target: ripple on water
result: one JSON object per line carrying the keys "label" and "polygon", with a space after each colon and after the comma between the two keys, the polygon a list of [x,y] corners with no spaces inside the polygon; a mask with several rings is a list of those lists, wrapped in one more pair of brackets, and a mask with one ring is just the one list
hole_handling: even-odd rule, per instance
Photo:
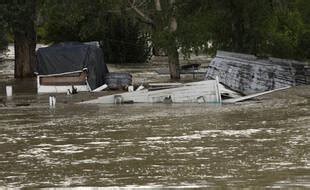
{"label": "ripple on water", "polygon": [[[226,107],[214,109],[205,107],[192,107],[181,105],[155,106],[109,106],[105,107],[95,106],[87,109],[76,106],[66,105],[52,112],[28,109],[26,113],[19,113],[18,109],[10,110],[11,114],[10,118],[0,115],[0,146],[1,153],[0,164],[6,169],[0,170],[0,185],[17,187],[24,186],[28,187],[47,186],[105,186],[121,188],[127,185],[136,184],[156,186],[164,184],[168,186],[189,188],[193,186],[204,187],[210,184],[218,187],[237,186],[247,186],[252,184],[262,187],[270,185],[270,187],[291,183],[305,187],[305,181],[309,181],[309,175],[301,179],[296,178],[310,170],[309,153],[309,141],[310,129],[308,125],[309,117],[305,116],[293,116],[285,111],[280,112],[257,109],[252,105],[241,109],[237,107]],[[22,119],[29,114],[35,119]],[[15,116],[17,120],[13,118],[14,112],[18,112]],[[27,122],[36,122],[33,126]],[[16,174],[25,172],[29,175]]]}
{"label": "ripple on water", "polygon": [[52,150],[53,153],[60,154],[73,154],[80,153],[84,152],[84,151],[89,149],[89,147],[84,147],[76,145],[70,144],[66,144],[64,145],[54,145],[54,150]]}

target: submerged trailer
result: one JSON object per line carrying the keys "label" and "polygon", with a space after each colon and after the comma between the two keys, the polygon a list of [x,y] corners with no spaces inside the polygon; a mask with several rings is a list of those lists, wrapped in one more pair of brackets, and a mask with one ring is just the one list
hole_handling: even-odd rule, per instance
{"label": "submerged trailer", "polygon": [[161,90],[157,90],[153,91],[145,90],[130,92],[105,96],[100,97],[96,99],[84,102],[81,103],[86,104],[110,104],[133,103],[221,103],[221,98],[220,89],[219,85],[218,80],[211,80],[207,81],[203,81],[199,82],[187,83],[183,85],[178,87]]}
{"label": "submerged trailer", "polygon": [[105,84],[105,77],[109,71],[103,59],[103,54],[101,48],[93,44],[88,43],[88,44],[73,42],[68,42],[54,45],[49,47],[38,49],[37,54],[37,93],[65,93],[72,90],[73,88],[79,91],[91,91]]}

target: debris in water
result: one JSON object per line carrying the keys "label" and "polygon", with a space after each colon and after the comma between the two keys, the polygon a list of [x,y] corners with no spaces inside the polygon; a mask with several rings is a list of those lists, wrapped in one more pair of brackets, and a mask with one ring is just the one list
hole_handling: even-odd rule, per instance
{"label": "debris in water", "polygon": [[210,64],[207,70],[205,78],[206,80],[214,78],[218,76],[221,83],[235,91],[247,95],[283,88],[289,86],[293,86],[307,84],[308,67],[306,63],[290,60],[274,58],[270,57],[271,58],[264,59],[251,55],[227,52],[222,51],[218,51],[216,56]]}

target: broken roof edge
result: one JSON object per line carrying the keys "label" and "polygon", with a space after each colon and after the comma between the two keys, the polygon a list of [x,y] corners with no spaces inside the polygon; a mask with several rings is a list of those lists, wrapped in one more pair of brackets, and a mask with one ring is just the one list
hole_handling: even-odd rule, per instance
{"label": "broken roof edge", "polygon": [[228,57],[239,58],[243,59],[252,60],[254,61],[258,59],[257,58],[255,55],[247,54],[232,52],[225,51],[221,50],[218,50],[216,54],[216,57]]}
{"label": "broken roof edge", "polygon": [[274,57],[259,57],[255,55],[251,54],[240,53],[234,52],[222,51],[224,50],[218,50],[216,56],[214,57],[227,58],[232,58],[244,60],[250,61],[254,61],[254,62],[258,61],[261,63],[269,63],[271,62],[275,64],[282,64],[284,63],[289,64],[293,63],[295,64],[306,65],[310,65],[310,63],[306,61],[299,61],[291,59],[278,58]]}
{"label": "broken roof edge", "polygon": [[42,77],[46,77],[59,76],[71,74],[79,73],[85,71],[89,70],[86,68],[81,69],[83,70],[79,70],[68,72],[66,72],[54,74],[41,75],[36,72],[35,73],[36,76]]}
{"label": "broken roof edge", "polygon": [[[72,46],[76,46],[83,45],[94,46],[100,48],[100,45],[98,41],[81,42],[78,41],[67,41],[63,42],[60,42],[52,44],[48,45],[50,46],[44,47],[40,47],[43,48],[57,47]],[[38,49],[40,49],[39,47]]]}

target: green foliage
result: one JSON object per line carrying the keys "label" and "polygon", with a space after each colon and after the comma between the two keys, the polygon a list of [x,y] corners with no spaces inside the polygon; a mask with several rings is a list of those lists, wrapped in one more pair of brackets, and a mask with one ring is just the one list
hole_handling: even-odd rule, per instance
{"label": "green foliage", "polygon": [[6,48],[8,44],[8,34],[7,36],[8,29],[8,25],[6,17],[6,9],[7,11],[6,6],[7,8],[6,4],[0,3],[0,51],[6,49]]}
{"label": "green foliage", "polygon": [[147,45],[147,38],[141,30],[139,24],[130,19],[124,10],[125,6],[122,0],[114,1],[91,0],[91,2],[83,0],[57,0],[57,4],[54,0],[47,0],[43,2],[40,14],[42,22],[38,30],[38,38],[42,41],[49,43],[54,43],[66,41],[99,41],[103,48],[106,61],[116,63],[145,62],[149,56],[149,49]]}
{"label": "green foliage", "polygon": [[[167,50],[175,47],[181,50],[186,57],[193,53],[207,53],[212,55],[218,50],[223,50],[254,54],[258,55],[297,59],[310,59],[310,0],[195,0],[175,0],[175,6],[171,6],[170,1],[161,0],[162,11],[156,11],[154,0],[137,2],[137,8],[154,22],[149,24],[129,6],[128,1],[120,0],[95,0],[89,1],[77,0],[3,0],[0,3],[0,49],[7,45],[9,36],[16,32],[23,32],[25,28],[31,25],[31,20],[35,20],[37,25],[37,38],[39,42],[54,43],[65,41],[100,41],[107,61],[120,63],[129,62],[145,62],[149,56],[150,44]],[[177,32],[170,33],[169,24],[173,15],[177,21]],[[35,5],[39,8],[37,19],[32,12]],[[33,15],[30,19],[22,15]]]}
{"label": "green foliage", "polygon": [[36,12],[37,0],[7,0],[5,4],[6,4],[7,8],[7,12],[6,17],[12,33],[25,34],[30,30],[33,30],[33,24],[36,20]]}
{"label": "green foliage", "polygon": [[190,53],[200,50],[213,54],[215,50],[223,50],[267,56],[274,56],[283,58],[304,59],[309,58],[309,37],[310,0],[288,0],[284,1],[278,0],[254,0],[250,1],[246,0],[196,0],[194,4],[190,4],[190,0],[184,0],[179,8],[179,41],[185,53]]}
{"label": "green foliage", "polygon": [[51,42],[76,41],[83,41],[93,37],[98,30],[97,28],[102,26],[99,23],[92,24],[97,21],[99,17],[99,6],[97,3],[100,1],[93,1],[90,3],[86,1],[80,0],[47,0],[42,3],[40,14],[39,12],[40,17],[38,35],[39,39],[50,43]]}
{"label": "green foliage", "polygon": [[4,50],[7,48],[8,44],[7,32],[3,29],[1,27],[0,32],[0,53],[3,49]]}
{"label": "green foliage", "polygon": [[139,23],[134,22],[127,17],[121,17],[113,19],[108,19],[108,24],[109,28],[105,31],[102,43],[103,48],[105,57],[105,60],[107,60],[111,63],[142,63],[146,61],[150,54],[150,49],[148,46],[148,35],[142,33],[140,27]]}
{"label": "green foliage", "polygon": [[298,50],[298,52],[301,58],[307,59],[310,60],[310,17],[310,1],[306,0],[296,0],[296,6],[300,15],[302,19],[303,27],[300,33],[297,44]]}
{"label": "green foliage", "polygon": [[270,31],[269,38],[270,43],[268,44],[269,46],[269,50],[271,55],[278,57],[287,58],[293,58],[298,59],[298,41],[303,27],[301,22],[300,21],[300,17],[298,13],[296,12],[289,12],[287,13],[278,13],[276,16]]}
{"label": "green foliage", "polygon": [[36,6],[38,2],[37,0],[4,0],[0,2],[0,49],[7,46],[9,41],[13,41],[15,35],[21,35],[30,36],[29,31],[33,32],[35,34],[33,30],[34,23],[36,19]]}

